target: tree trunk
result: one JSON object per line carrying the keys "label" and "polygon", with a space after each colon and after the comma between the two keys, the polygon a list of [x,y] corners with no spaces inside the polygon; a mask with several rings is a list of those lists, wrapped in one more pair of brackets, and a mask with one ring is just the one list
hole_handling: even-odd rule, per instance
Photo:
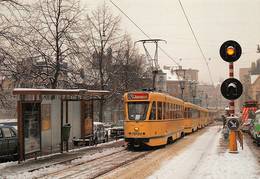
{"label": "tree trunk", "polygon": [[[104,54],[103,40],[101,40],[101,49],[99,62],[99,66],[100,80],[100,89],[103,90],[104,90],[104,82],[103,67],[103,52]],[[99,122],[103,122],[103,111],[104,101],[104,97],[102,94],[100,101],[99,116]]]}

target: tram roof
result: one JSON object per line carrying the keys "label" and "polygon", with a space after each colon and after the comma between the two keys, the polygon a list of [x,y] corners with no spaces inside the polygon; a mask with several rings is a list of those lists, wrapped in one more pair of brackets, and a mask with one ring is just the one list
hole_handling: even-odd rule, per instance
{"label": "tram roof", "polygon": [[196,108],[203,111],[208,111],[208,109],[202,107],[195,104],[189,102],[185,102],[186,107],[187,106]]}
{"label": "tram roof", "polygon": [[110,93],[110,91],[104,90],[96,90],[78,89],[45,89],[27,88],[14,88],[13,90],[13,94],[16,95],[91,95],[104,95]]}
{"label": "tram roof", "polygon": [[164,97],[172,98],[181,102],[182,102],[184,101],[176,97],[170,95],[170,94],[158,92],[154,91],[156,92],[150,92],[151,95],[166,96]]}
{"label": "tram roof", "polygon": [[182,102],[184,101],[176,97],[169,95],[171,94],[155,91],[128,91],[130,92],[125,93],[124,97],[126,97],[128,93],[146,93],[150,95],[148,96],[155,97],[163,98],[166,99],[164,98],[169,99],[173,99],[178,102],[180,103],[184,103]]}

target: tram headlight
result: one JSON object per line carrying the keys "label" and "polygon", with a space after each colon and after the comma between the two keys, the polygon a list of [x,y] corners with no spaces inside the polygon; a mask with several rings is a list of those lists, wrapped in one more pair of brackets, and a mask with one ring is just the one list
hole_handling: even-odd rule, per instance
{"label": "tram headlight", "polygon": [[134,128],[135,131],[139,131],[139,128],[137,127]]}

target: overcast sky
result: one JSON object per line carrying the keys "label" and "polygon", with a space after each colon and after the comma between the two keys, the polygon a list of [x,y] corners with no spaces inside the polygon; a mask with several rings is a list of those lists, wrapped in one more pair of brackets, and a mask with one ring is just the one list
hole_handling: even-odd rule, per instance
{"label": "overcast sky", "polygon": [[[189,18],[195,33],[207,59],[211,58],[209,65],[211,70],[214,83],[216,83],[221,79],[227,78],[228,74],[228,64],[219,58],[219,48],[224,41],[232,39],[238,41],[242,47],[243,53],[239,61],[235,63],[235,71],[238,79],[238,72],[240,67],[249,67],[251,63],[260,57],[256,52],[256,45],[260,43],[260,0],[198,0],[194,1],[190,0],[182,0],[183,5]],[[198,48],[186,21],[180,6],[178,0],[113,0],[122,10],[152,38],[161,38],[166,40],[168,44],[161,44],[162,48],[185,68],[193,68],[199,70],[199,81],[210,82],[209,74],[207,70],[206,65]],[[109,0],[83,0],[86,5],[87,9],[90,10],[105,2],[111,7],[115,15],[121,15],[123,29],[131,34],[133,40],[146,39],[146,37],[124,16],[111,4]],[[161,52],[159,52],[159,62],[160,66],[167,65],[177,65],[170,59]],[[139,50],[142,51],[142,45]]]}

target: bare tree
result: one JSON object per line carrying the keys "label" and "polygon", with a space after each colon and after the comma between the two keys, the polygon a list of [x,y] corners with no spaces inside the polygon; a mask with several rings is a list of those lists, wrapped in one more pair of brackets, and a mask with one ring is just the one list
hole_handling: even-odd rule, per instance
{"label": "bare tree", "polygon": [[77,58],[78,51],[77,40],[79,31],[77,30],[81,22],[81,16],[82,10],[80,6],[79,0],[41,0],[32,6],[30,13],[30,17],[25,17],[24,22],[26,30],[21,40],[23,53],[22,58],[19,59],[20,65],[26,63],[27,71],[29,74],[27,77],[23,67],[20,69],[24,79],[20,84],[24,81],[28,81],[35,86],[41,86],[50,88],[65,87],[69,85],[68,79],[70,78],[70,73],[74,72],[71,65]]}
{"label": "bare tree", "polygon": [[[85,71],[87,76],[89,76],[85,78],[91,79],[90,82],[95,86],[102,90],[106,89],[108,85],[107,83],[109,76],[107,69],[108,69],[112,62],[112,55],[113,49],[118,43],[121,37],[119,32],[120,32],[119,26],[120,20],[119,16],[114,16],[111,11],[106,4],[99,7],[87,16],[86,27],[86,32],[82,39],[85,43],[84,44],[84,48],[86,56],[87,64],[89,71]],[[100,102],[99,121],[103,121],[103,114],[104,96],[102,96]]]}
{"label": "bare tree", "polygon": [[19,34],[19,19],[21,11],[25,11],[26,10],[25,6],[17,1],[13,0],[0,0],[0,42],[1,40],[0,47],[0,101],[0,108],[2,108],[9,109],[13,107],[11,99],[11,90],[9,89],[5,89],[3,85],[4,81],[8,78],[6,71],[7,71],[7,68],[13,70],[14,60],[13,51],[15,50],[12,45],[16,42],[17,38],[17,34]]}
{"label": "bare tree", "polygon": [[112,85],[111,88],[114,92],[123,94],[122,93],[142,87],[144,77],[146,70],[146,63],[143,55],[140,55],[138,51],[134,46],[134,44],[131,39],[130,36],[126,35],[125,36],[121,42],[118,46],[117,50],[113,53],[114,64],[112,64],[112,66],[111,77],[109,78]]}

